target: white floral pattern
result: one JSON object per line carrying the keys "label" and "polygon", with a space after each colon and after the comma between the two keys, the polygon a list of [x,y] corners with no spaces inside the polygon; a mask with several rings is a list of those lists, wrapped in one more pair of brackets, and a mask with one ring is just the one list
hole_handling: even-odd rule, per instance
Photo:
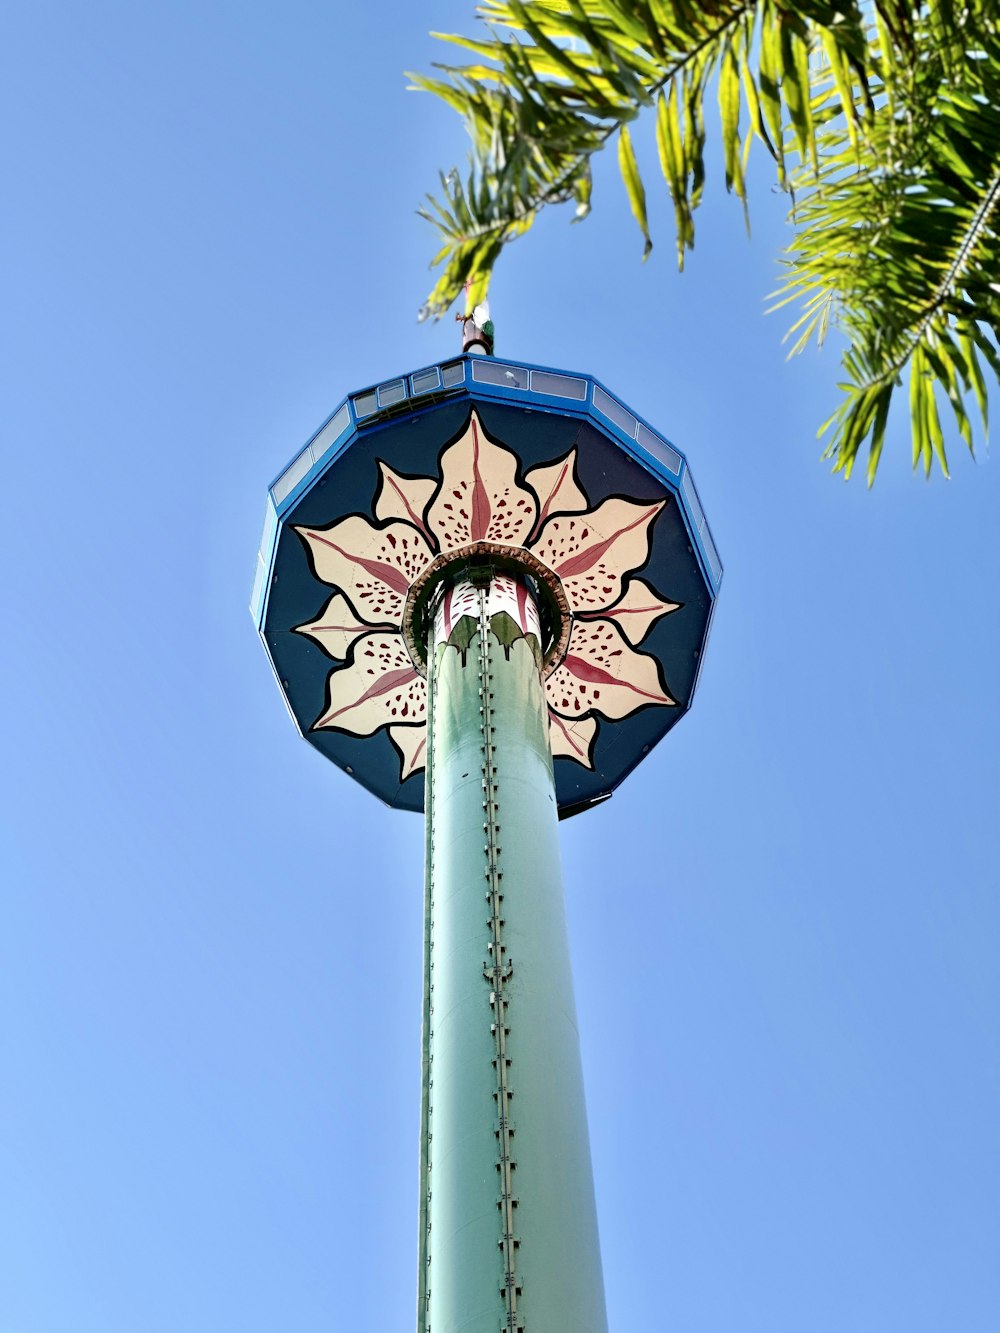
{"label": "white floral pattern", "polygon": [[401,758],[401,781],[425,765],[427,685],[410,660],[402,634],[403,609],[410,586],[439,554],[479,540],[526,548],[559,577],[573,616],[568,648],[562,661],[545,681],[552,753],[590,767],[600,718],[618,720],[646,706],[676,704],[661,684],[656,659],[636,649],[655,622],[679,606],[663,599],[643,580],[629,577],[648,562],[651,527],[666,501],[638,502],[612,496],[591,509],[577,481],[575,450],[554,462],[531,468],[519,482],[517,455],[487,437],[474,411],[465,432],[442,453],[440,478],[404,476],[380,461],[373,519],[353,514],[325,528],[297,527],[318,579],[337,590],[314,620],[296,627],[338,663],[328,673],[325,706],[312,729],[330,728],[365,737],[385,727]]}

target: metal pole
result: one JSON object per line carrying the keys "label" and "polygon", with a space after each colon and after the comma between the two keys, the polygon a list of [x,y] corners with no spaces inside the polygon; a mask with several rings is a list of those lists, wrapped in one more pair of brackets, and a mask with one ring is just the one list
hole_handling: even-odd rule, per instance
{"label": "metal pole", "polygon": [[431,704],[427,791],[427,896],[429,927],[421,1169],[421,1266],[418,1325],[422,1333],[608,1333],[558,848],[557,815],[538,643],[538,614],[528,577],[465,568],[443,595],[434,616],[427,651]]}

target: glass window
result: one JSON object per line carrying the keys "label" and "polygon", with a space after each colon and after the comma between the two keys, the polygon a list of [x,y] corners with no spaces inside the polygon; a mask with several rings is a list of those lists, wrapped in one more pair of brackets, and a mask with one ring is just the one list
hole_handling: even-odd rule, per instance
{"label": "glass window", "polygon": [[378,403],[381,408],[389,407],[405,400],[407,396],[405,380],[401,378],[378,386],[377,393]]}
{"label": "glass window", "polygon": [[669,471],[676,475],[680,474],[682,459],[675,449],[647,427],[640,422],[637,428],[637,443],[653,457],[666,466]]}
{"label": "glass window", "polygon": [[528,371],[520,367],[508,365],[484,358],[472,362],[473,379],[480,382],[497,385],[508,388],[528,389]]}
{"label": "glass window", "polygon": [[376,392],[372,390],[354,397],[353,402],[355,417],[360,420],[375,413],[378,408]]}
{"label": "glass window", "polygon": [[264,562],[258,554],[250,603],[250,609],[255,618],[259,616],[266,574]]}
{"label": "glass window", "polygon": [[416,396],[435,390],[441,386],[441,376],[439,368],[435,366],[411,375],[411,393]]}
{"label": "glass window", "polygon": [[637,426],[637,420],[625,407],[595,384],[594,391],[594,404],[601,413],[621,429],[629,438],[634,438]]}
{"label": "glass window", "polygon": [[714,580],[717,587],[721,584],[723,569],[722,564],[707,524],[703,527],[702,538],[705,545],[708,562]]}
{"label": "glass window", "polygon": [[329,421],[314,438],[310,445],[313,461],[318,462],[349,427],[351,423],[350,414],[345,402]]}
{"label": "glass window", "polygon": [[465,365],[461,362],[453,362],[441,367],[442,383],[445,388],[451,388],[463,384],[465,379]]}
{"label": "glass window", "polygon": [[530,373],[530,386],[533,391],[559,397],[581,401],[586,400],[587,380],[533,369]]}
{"label": "glass window", "polygon": [[263,558],[269,559],[277,524],[277,517],[274,505],[269,497],[266,503],[264,519],[259,547],[259,552]]}
{"label": "glass window", "polygon": [[271,489],[271,493],[276,505],[280,505],[307,474],[312,464],[312,458],[309,445],[299,454],[280,476]]}
{"label": "glass window", "polygon": [[690,468],[686,468],[681,481],[681,489],[685,499],[696,530],[701,533],[705,523],[705,518],[698,494],[691,476]]}

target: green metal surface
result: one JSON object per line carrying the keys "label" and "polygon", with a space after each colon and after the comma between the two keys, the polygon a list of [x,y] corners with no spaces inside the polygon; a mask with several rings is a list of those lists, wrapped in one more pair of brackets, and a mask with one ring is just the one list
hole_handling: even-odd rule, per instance
{"label": "green metal surface", "polygon": [[[422,1044],[419,1167],[418,1269],[417,1290],[417,1333],[426,1333],[428,1266],[427,1244],[429,1233],[429,1190],[428,1177],[429,1129],[431,990],[431,901],[433,841],[432,790],[428,786],[425,820],[424,930],[421,1040]],[[428,769],[433,755],[433,691],[428,692]]]}
{"label": "green metal surface", "polygon": [[446,639],[439,619],[429,647],[431,683],[427,876],[429,924],[424,1082],[427,1109],[422,1130],[420,1333],[608,1333],[561,877],[547,714],[534,635],[518,633],[507,613],[491,614],[486,587],[465,589],[468,613]]}

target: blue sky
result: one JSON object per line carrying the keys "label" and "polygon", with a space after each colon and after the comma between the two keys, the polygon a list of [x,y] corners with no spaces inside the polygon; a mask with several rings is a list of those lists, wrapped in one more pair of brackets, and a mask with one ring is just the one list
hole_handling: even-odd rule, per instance
{"label": "blue sky", "polygon": [[[206,3],[39,3],[8,15],[5,48],[3,423],[6,462],[3,843],[0,1326],[7,1333],[199,1333],[411,1328],[415,1291],[421,897],[421,821],[385,810],[295,737],[246,610],[266,485],[346,392],[454,353],[454,325],[416,326],[435,238],[413,212],[437,174],[465,153],[460,125],[428,97],[406,92],[403,73],[436,57],[427,29],[469,29],[471,8],[454,0],[421,7]],[[850,1333],[994,1329],[1000,1319],[1000,970],[995,952],[1000,916],[997,462],[982,445],[975,463],[955,444],[952,482],[911,475],[903,420],[894,420],[875,491],[831,477],[813,435],[835,404],[836,349],[785,363],[780,317],[761,315],[783,239],[783,201],[755,177],[752,244],[714,170],[689,271],[675,274],[670,216],[648,131],[637,128],[657,244],[647,265],[611,159],[597,173],[594,217],[581,227],[554,213],[504,257],[492,295],[501,354],[595,374],[688,453],[727,570],[695,709],[608,804],[562,828],[610,1324],[616,1333]]]}

